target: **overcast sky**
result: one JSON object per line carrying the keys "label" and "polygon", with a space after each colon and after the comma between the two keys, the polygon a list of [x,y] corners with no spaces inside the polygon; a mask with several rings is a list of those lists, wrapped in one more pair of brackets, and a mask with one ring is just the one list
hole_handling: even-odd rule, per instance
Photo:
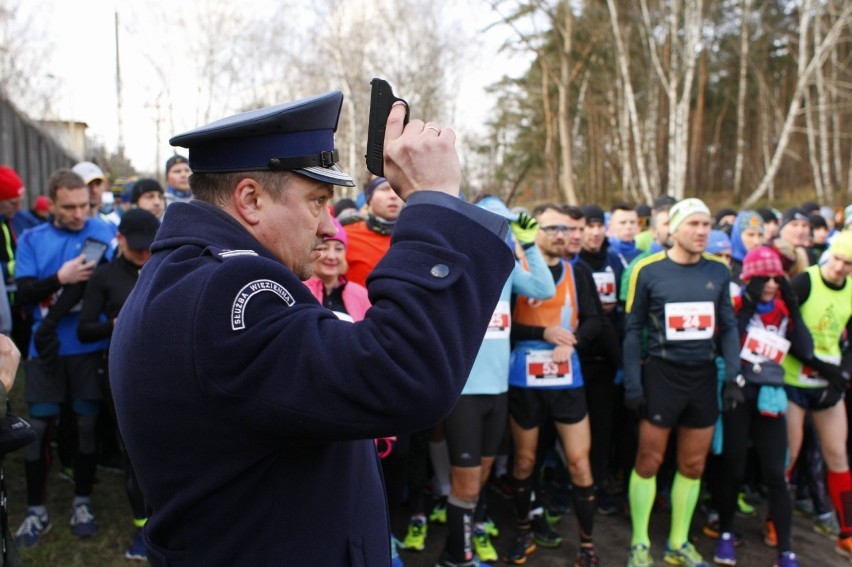
{"label": "overcast sky", "polygon": [[[125,152],[139,171],[157,173],[172,150],[167,141],[169,137],[195,126],[194,93],[185,91],[181,81],[170,81],[170,98],[160,97],[162,122],[158,133],[156,100],[163,91],[150,60],[163,56],[165,44],[178,61],[185,48],[180,37],[171,37],[157,25],[157,18],[176,5],[173,0],[142,0],[118,3],[113,0],[33,0],[21,3],[21,11],[35,13],[32,24],[43,30],[43,40],[52,44],[52,54],[45,66],[45,81],[52,86],[54,118],[86,122],[89,127],[89,135],[101,141],[111,150],[117,147],[118,138],[115,69],[114,12],[118,5],[121,33],[122,91]],[[459,74],[463,79],[457,91],[460,123],[453,125],[462,133],[477,129],[490,109],[483,88],[508,72],[519,73],[527,64],[521,59],[510,60],[496,53],[504,37],[498,32],[480,33],[481,28],[497,18],[487,6],[477,0],[457,0],[458,19],[473,39],[473,51],[464,58],[465,69]],[[253,10],[263,10],[263,5],[271,0],[231,0]],[[172,124],[165,118],[167,105],[173,105],[178,123]],[[396,92],[405,93],[405,85],[394,85]]]}

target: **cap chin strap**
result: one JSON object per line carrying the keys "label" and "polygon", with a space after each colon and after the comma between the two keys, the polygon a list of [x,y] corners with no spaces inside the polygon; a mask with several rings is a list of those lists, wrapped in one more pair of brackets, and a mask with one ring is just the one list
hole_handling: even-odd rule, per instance
{"label": "cap chin strap", "polygon": [[337,149],[329,151],[325,151],[318,154],[303,156],[280,158],[273,158],[269,160],[267,166],[270,170],[277,171],[286,171],[311,167],[322,167],[327,168],[332,166],[339,161],[339,153]]}

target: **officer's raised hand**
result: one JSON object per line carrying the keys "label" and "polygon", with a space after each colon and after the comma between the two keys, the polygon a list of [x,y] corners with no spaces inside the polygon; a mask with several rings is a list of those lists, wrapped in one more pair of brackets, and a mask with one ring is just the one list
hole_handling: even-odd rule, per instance
{"label": "officer's raised hand", "polygon": [[430,190],[443,192],[453,196],[458,196],[460,187],[461,176],[459,159],[455,147],[455,134],[452,129],[442,128],[435,123],[412,120],[403,127],[403,122],[406,110],[404,103],[398,102],[392,108],[388,118],[385,134],[384,149],[384,173],[391,186],[404,201],[413,193],[420,190]]}

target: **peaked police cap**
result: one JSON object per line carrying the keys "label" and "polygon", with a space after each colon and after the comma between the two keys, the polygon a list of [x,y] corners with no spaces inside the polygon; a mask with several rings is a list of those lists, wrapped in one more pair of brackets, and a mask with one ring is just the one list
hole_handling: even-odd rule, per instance
{"label": "peaked police cap", "polygon": [[339,90],[296,101],[234,115],[170,138],[170,145],[189,149],[189,166],[195,173],[218,173],[248,171],[292,171],[320,181],[336,185],[355,186],[353,178],[337,166],[338,151],[334,146],[334,139],[344,95]]}

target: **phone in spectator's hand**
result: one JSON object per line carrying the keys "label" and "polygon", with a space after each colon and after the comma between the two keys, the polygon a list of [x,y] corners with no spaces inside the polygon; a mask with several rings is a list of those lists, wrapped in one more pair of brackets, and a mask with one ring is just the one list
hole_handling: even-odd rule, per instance
{"label": "phone in spectator's hand", "polygon": [[86,239],[82,251],[83,254],[87,263],[92,262],[99,263],[103,257],[108,247],[107,245],[99,241],[91,239]]}

